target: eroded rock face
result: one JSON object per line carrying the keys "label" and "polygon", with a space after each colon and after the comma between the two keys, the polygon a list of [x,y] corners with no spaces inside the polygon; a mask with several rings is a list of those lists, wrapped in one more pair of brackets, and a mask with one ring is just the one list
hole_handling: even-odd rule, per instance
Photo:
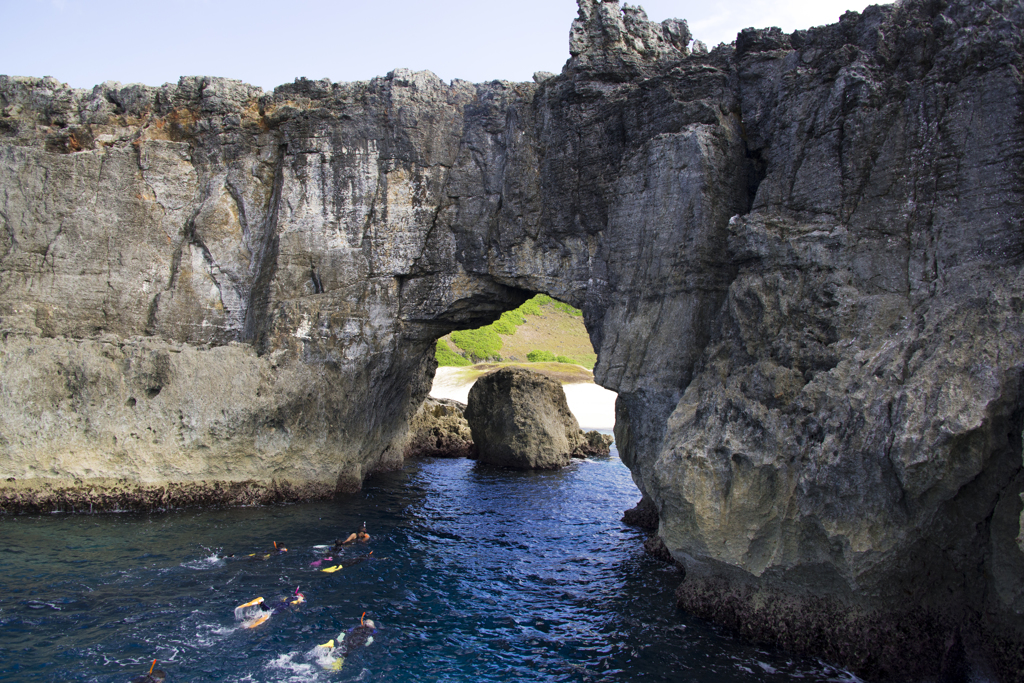
{"label": "eroded rock face", "polygon": [[476,454],[470,428],[464,414],[467,405],[451,399],[437,399],[428,396],[410,423],[410,438],[404,454],[406,458],[423,457],[473,458]]}
{"label": "eroded rock face", "polygon": [[616,437],[619,452],[658,514],[664,547],[687,568],[680,604],[758,638],[822,654],[871,677],[904,680],[938,675],[955,643],[1006,681],[1024,671],[1024,545],[1021,464],[1024,219],[1022,92],[1024,13],[1018,1],[915,1],[846,14],[838,24],[787,35],[776,29],[744,31],[733,46],[689,52],[682,22],[651,23],[613,3],[582,0],[563,73],[527,84],[444,84],[430,74],[401,71],[361,84],[299,81],[269,93],[224,79],[190,78],[159,88],[105,84],[88,93],[49,80],[0,78],[0,448],[0,477],[40,492],[48,485],[100,489],[112,480],[173,497],[171,483],[252,486],[268,491],[324,492],[355,486],[372,470],[400,465],[409,421],[429,389],[434,339],[452,329],[478,326],[540,290],[581,308],[599,358],[595,380],[618,393]]}
{"label": "eroded rock face", "polygon": [[507,367],[483,376],[471,388],[465,415],[471,429],[479,461],[496,466],[517,469],[557,469],[570,464],[572,456],[586,441],[575,418],[570,411],[561,385],[541,374],[517,367]]}
{"label": "eroded rock face", "polygon": [[603,434],[595,430],[596,431],[583,432],[579,443],[576,448],[572,453],[572,457],[585,458],[592,456],[606,456],[610,455],[610,448],[614,440],[613,436],[608,434]]}

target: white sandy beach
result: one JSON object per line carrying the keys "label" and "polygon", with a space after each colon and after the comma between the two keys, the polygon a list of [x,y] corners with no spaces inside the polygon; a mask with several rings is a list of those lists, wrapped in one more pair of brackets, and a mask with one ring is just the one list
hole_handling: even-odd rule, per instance
{"label": "white sandy beach", "polygon": [[[593,383],[572,383],[563,386],[569,407],[583,429],[611,430],[614,426],[614,407],[617,394]],[[444,398],[453,399],[464,403],[468,402],[468,394],[475,380],[465,381],[461,368],[447,367],[439,367],[436,372],[430,395],[436,398]]]}

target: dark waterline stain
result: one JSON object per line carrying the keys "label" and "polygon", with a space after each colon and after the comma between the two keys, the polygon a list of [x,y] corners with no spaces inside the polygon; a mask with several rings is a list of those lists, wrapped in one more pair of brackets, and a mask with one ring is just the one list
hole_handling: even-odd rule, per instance
{"label": "dark waterline stain", "polygon": [[[813,660],[802,660],[740,643],[675,609],[672,596],[680,575],[641,552],[642,533],[618,521],[639,496],[628,471],[613,453],[612,458],[578,462],[560,472],[512,472],[489,469],[467,460],[427,460],[370,481],[362,492],[329,502],[260,508],[91,516],[21,516],[0,519],[5,554],[0,554],[0,680],[124,682],[145,671],[155,657],[171,683],[214,681],[693,681],[698,682],[849,681],[855,678]],[[340,671],[325,671],[315,659],[314,648],[357,624],[363,611],[379,625],[373,643],[348,655]],[[239,629],[232,609],[260,595],[271,605],[299,586],[308,602],[277,613],[255,630]],[[309,565],[328,553],[322,546],[348,534],[365,521],[372,537],[369,545],[346,548],[337,560],[344,568],[329,574]],[[275,541],[289,550],[263,560]]]}

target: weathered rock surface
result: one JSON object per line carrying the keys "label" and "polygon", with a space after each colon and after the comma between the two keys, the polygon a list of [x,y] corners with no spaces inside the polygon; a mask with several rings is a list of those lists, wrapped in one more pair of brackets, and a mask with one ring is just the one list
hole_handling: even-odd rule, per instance
{"label": "weathered rock surface", "polygon": [[434,457],[473,458],[476,454],[469,425],[463,414],[467,405],[451,399],[437,399],[428,396],[410,423],[410,438],[404,454],[405,458],[416,457]]}
{"label": "weathered rock surface", "polygon": [[621,521],[626,524],[650,531],[656,531],[659,527],[660,522],[657,508],[652,500],[645,495],[634,507],[625,511]]}
{"label": "weathered rock surface", "polygon": [[573,453],[581,448],[585,440],[576,420],[570,411],[560,384],[538,373],[517,367],[507,367],[481,377],[471,388],[465,417],[469,424],[480,462],[497,466],[518,469],[556,469],[570,464]]}
{"label": "weathered rock surface", "polygon": [[581,458],[585,458],[593,456],[606,456],[610,455],[610,448],[614,440],[614,436],[607,434],[603,434],[595,430],[586,432],[581,432],[581,438],[575,450],[571,453],[572,457]]}
{"label": "weathered rock surface", "polygon": [[659,518],[664,546],[687,567],[679,603],[757,638],[821,654],[870,677],[906,680],[939,676],[960,641],[973,666],[992,666],[992,678],[1019,681],[1024,670],[1024,539],[1022,502],[1024,169],[1024,9],[1018,0],[918,0],[846,14],[838,24],[786,35],[777,29],[743,31],[733,46],[689,52],[682,22],[651,24],[615,3],[582,0],[564,72],[532,83],[444,84],[428,73],[401,71],[360,84],[299,81],[269,93],[225,79],[189,78],[158,88],[104,84],[88,93],[45,79],[0,79],[0,477],[73,488],[124,480],[139,491],[211,482],[303,491],[345,489],[377,468],[398,466],[408,440],[407,425],[427,394],[437,336],[488,322],[532,292],[545,292],[581,308],[598,356],[596,382],[619,393],[615,442]]}

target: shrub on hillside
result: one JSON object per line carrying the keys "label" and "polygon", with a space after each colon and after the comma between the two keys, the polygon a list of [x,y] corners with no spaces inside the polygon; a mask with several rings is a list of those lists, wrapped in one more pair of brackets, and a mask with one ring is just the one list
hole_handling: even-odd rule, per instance
{"label": "shrub on hillside", "polygon": [[516,327],[526,322],[526,317],[517,310],[503,312],[500,319],[491,324],[498,334],[505,335],[512,335],[516,332]]}
{"label": "shrub on hillside", "polygon": [[540,315],[541,311],[540,309],[542,299],[547,298],[545,299],[552,300],[546,295],[539,294],[527,301],[518,308],[516,312],[524,316],[529,315]]}
{"label": "shrub on hillside", "polygon": [[572,358],[562,355],[558,355],[546,350],[533,350],[526,355],[529,362],[556,362],[560,363],[586,365],[584,363]]}
{"label": "shrub on hillside", "polygon": [[519,307],[515,312],[524,315],[541,315],[541,307],[549,307],[576,317],[582,316],[582,312],[566,303],[556,300],[545,294],[538,294]]}
{"label": "shrub on hillside", "polygon": [[453,351],[446,341],[442,339],[437,340],[435,355],[439,367],[458,367],[471,365],[471,361]]}

